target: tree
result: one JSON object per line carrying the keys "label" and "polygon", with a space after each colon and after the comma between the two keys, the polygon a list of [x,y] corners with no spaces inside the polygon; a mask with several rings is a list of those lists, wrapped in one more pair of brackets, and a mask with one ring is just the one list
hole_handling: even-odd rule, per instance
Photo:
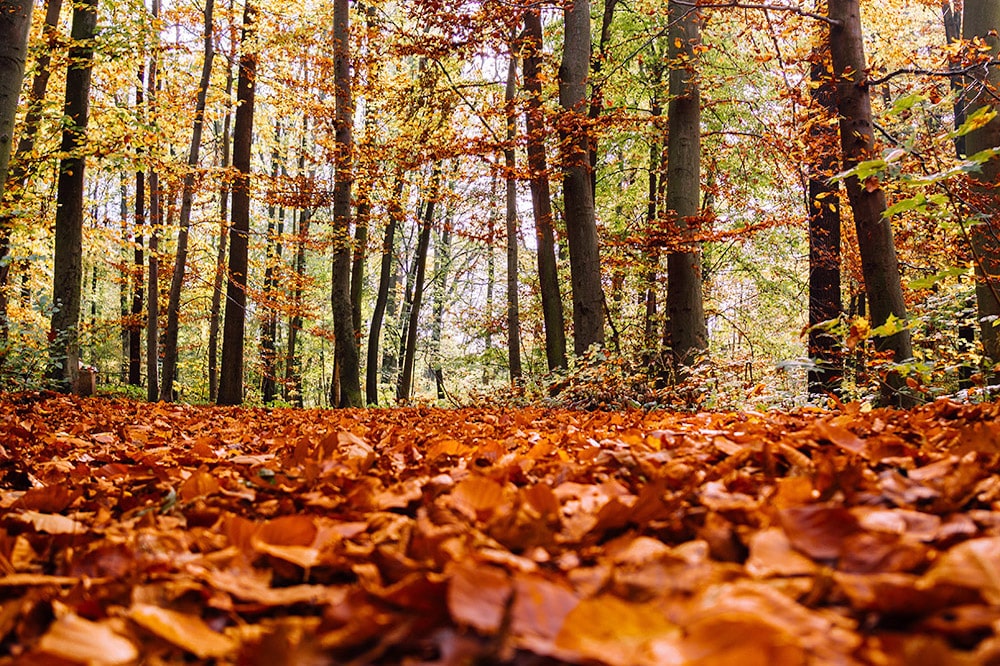
{"label": "tree", "polygon": [[8,172],[9,161],[13,146],[14,126],[19,97],[24,74],[27,46],[27,41],[31,20],[32,1],[28,0],[1,0],[0,5],[0,199],[2,199]]}
{"label": "tree", "polygon": [[701,18],[697,10],[678,2],[669,2],[668,7],[670,22],[668,55],[670,64],[669,81],[667,181],[665,206],[672,223],[674,245],[667,258],[668,286],[666,305],[669,318],[669,338],[675,368],[694,363],[707,347],[707,332],[703,305],[700,243],[697,238],[701,224],[699,217],[701,196],[700,175],[701,153],[700,90],[695,71],[695,64],[700,43]]}
{"label": "tree", "polygon": [[[855,174],[846,179],[846,189],[854,218],[868,303],[873,328],[884,326],[892,317],[900,323],[900,331],[876,337],[875,344],[877,351],[891,352],[894,362],[902,362],[912,357],[910,331],[905,325],[907,316],[891,223],[886,216],[886,196],[877,178],[869,178],[863,183]],[[830,31],[829,42],[837,95],[843,168],[848,171],[864,160],[873,158],[875,150],[870,89],[866,82],[866,63],[858,0],[829,0]],[[897,373],[889,373],[883,399],[899,404],[908,401],[902,390],[902,382]]]}
{"label": "tree", "polygon": [[[160,204],[162,200],[157,170],[153,169],[148,173],[149,224],[147,286],[146,360],[147,374],[147,400],[151,402],[159,399],[159,286],[158,227],[162,220]],[[159,57],[157,48],[151,54],[147,82],[147,102],[152,112],[155,103],[158,84]],[[151,5],[152,18],[154,23],[159,19],[160,0],[152,0]],[[141,177],[141,172],[136,177]]]}
{"label": "tree", "polygon": [[369,405],[378,405],[379,370],[378,357],[382,326],[390,295],[393,279],[395,236],[396,228],[403,217],[403,211],[399,201],[403,194],[404,180],[398,175],[391,195],[386,203],[387,217],[380,262],[379,283],[371,321],[368,340],[366,366],[366,400]]}
{"label": "tree", "polygon": [[81,151],[86,142],[86,132],[89,116],[89,100],[94,51],[93,41],[97,22],[97,0],[82,0],[74,6],[66,83],[64,109],[65,122],[60,149],[64,156],[60,161],[55,229],[53,287],[53,301],[55,308],[51,317],[49,378],[63,391],[71,391],[77,379],[79,368],[79,350],[78,327],[81,300],[84,181],[85,158]]}
{"label": "tree", "polygon": [[174,266],[171,280],[167,310],[167,321],[163,342],[162,387],[159,395],[163,400],[172,401],[174,397],[174,382],[177,370],[179,323],[182,291],[186,271],[190,220],[195,188],[195,178],[198,167],[207,95],[211,79],[212,66],[214,58],[213,35],[213,18],[214,0],[206,0],[204,11],[203,57],[202,71],[196,98],[196,105],[187,162],[187,169],[183,179]]}
{"label": "tree", "polygon": [[237,107],[234,126],[232,164],[237,173],[232,184],[230,243],[225,315],[223,325],[222,360],[217,405],[237,405],[243,402],[243,364],[244,354],[250,206],[250,175],[257,60],[255,39],[256,35],[257,11],[254,0],[247,0],[244,8],[239,69],[237,84]]}
{"label": "tree", "polygon": [[[229,228],[228,211],[229,193],[229,178],[227,173],[222,180],[219,197],[219,240],[216,255],[216,263],[213,275],[213,286],[209,318],[208,362],[209,402],[215,402],[217,398],[218,384],[218,341],[221,309],[223,279],[225,275]],[[222,126],[221,145],[221,167],[227,171],[230,165],[231,147],[231,133],[232,115],[229,105],[231,100],[233,77],[231,64],[227,64],[225,98],[227,106]]]}
{"label": "tree", "polygon": [[506,126],[506,143],[503,151],[506,187],[505,206],[507,257],[507,315],[509,376],[512,383],[519,381],[522,375],[520,339],[520,320],[518,298],[518,250],[516,185],[515,166],[516,115],[514,105],[516,86],[517,61],[512,46],[509,60],[505,94]]}
{"label": "tree", "polygon": [[591,54],[590,0],[571,0],[564,8],[564,45],[562,62],[559,71],[559,101],[564,113],[560,122],[563,147],[563,190],[573,301],[574,347],[576,354],[582,355],[593,345],[603,345],[604,339],[600,252],[589,166],[589,143],[586,116],[586,90]]}
{"label": "tree", "polygon": [[813,100],[818,107],[817,112],[808,129],[808,142],[814,152],[808,180],[809,258],[809,322],[808,347],[809,357],[815,361],[817,367],[810,369],[808,377],[810,393],[824,394],[828,393],[839,394],[839,386],[843,370],[843,362],[836,339],[822,324],[835,320],[841,315],[842,307],[840,280],[840,213],[837,186],[829,180],[836,170],[836,131],[826,121],[836,113],[835,93],[830,73],[827,54],[814,52],[810,68],[810,80]]}
{"label": "tree", "polygon": [[536,253],[545,333],[545,345],[548,368],[552,370],[566,366],[566,349],[565,328],[556,259],[552,209],[545,144],[545,132],[542,103],[542,86],[540,69],[543,33],[539,12],[533,8],[524,12],[524,54],[523,59],[524,87],[527,98],[525,117],[527,139],[527,158],[530,175],[530,186],[537,247]]}
{"label": "tree", "polygon": [[[976,286],[977,306],[984,352],[995,363],[1000,362],[1000,329],[994,323],[1000,312],[1000,232],[1000,219],[997,214],[1000,198],[997,187],[1000,176],[1000,157],[993,156],[974,177],[973,188],[974,203],[979,224],[973,226],[971,232],[978,265]],[[965,0],[963,12],[963,37],[967,40],[981,40],[990,49],[986,54],[993,62],[984,60],[972,72],[964,97],[968,105],[966,111],[970,116],[986,105],[1000,112],[997,96],[1000,85],[1000,70],[995,63],[1000,51],[1000,38],[996,35],[1000,25],[1000,3],[988,0]],[[970,155],[1000,146],[1000,117],[994,117],[989,123],[969,133],[966,137],[965,151]]]}
{"label": "tree", "polygon": [[363,405],[360,383],[359,356],[352,313],[351,290],[352,253],[350,240],[353,136],[352,131],[354,109],[352,98],[350,64],[350,49],[349,0],[334,0],[334,44],[336,139],[334,194],[333,209],[334,249],[332,268],[332,310],[336,342],[336,364],[339,369],[340,400],[343,406],[354,407]]}

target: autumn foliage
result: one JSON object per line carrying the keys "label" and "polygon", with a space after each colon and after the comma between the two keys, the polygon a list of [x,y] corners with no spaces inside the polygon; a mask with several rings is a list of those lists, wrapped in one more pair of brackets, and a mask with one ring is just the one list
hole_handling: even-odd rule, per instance
{"label": "autumn foliage", "polygon": [[497,663],[702,664],[982,664],[1000,658],[1000,556],[998,403],[973,406],[940,401],[912,412],[866,411],[852,404],[836,412],[694,414],[460,410],[308,411],[195,407],[30,394],[4,398],[0,423],[0,627],[1,663],[446,664]]}

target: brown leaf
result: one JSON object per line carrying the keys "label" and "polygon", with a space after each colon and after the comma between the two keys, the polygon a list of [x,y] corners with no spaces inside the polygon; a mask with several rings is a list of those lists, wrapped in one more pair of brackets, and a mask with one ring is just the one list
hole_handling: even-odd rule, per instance
{"label": "brown leaf", "polygon": [[231,653],[237,645],[229,638],[209,628],[201,618],[191,615],[148,604],[134,604],[129,611],[129,617],[142,627],[173,644],[203,659],[213,657],[223,657]]}
{"label": "brown leaf", "polygon": [[72,662],[98,666],[103,665],[126,664],[138,658],[139,652],[133,643],[110,628],[106,623],[94,622],[70,613],[55,620],[41,639],[38,646],[41,651],[66,659]]}

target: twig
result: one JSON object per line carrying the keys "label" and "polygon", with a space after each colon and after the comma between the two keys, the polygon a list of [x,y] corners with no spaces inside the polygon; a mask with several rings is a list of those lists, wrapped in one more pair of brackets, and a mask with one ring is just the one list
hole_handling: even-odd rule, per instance
{"label": "twig", "polygon": [[801,16],[815,19],[826,23],[832,26],[841,26],[842,22],[825,15],[805,10],[791,5],[773,4],[742,3],[736,2],[706,3],[704,4],[689,0],[673,0],[677,5],[692,7],[697,9],[710,8],[732,8],[771,11],[783,11],[793,13]]}

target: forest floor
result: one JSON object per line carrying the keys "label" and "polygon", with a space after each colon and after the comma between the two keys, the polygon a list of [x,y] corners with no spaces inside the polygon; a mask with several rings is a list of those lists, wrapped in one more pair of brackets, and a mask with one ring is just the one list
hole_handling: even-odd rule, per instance
{"label": "forest floor", "polygon": [[0,664],[243,664],[264,666],[338,664],[606,664],[611,665],[1000,664],[1000,404],[964,405],[941,401],[907,412],[871,410],[710,413],[579,412],[533,409],[303,411],[196,407],[50,395],[0,396]]}

